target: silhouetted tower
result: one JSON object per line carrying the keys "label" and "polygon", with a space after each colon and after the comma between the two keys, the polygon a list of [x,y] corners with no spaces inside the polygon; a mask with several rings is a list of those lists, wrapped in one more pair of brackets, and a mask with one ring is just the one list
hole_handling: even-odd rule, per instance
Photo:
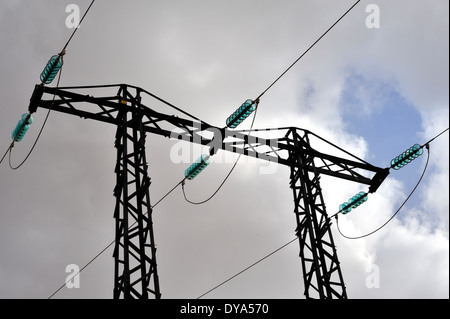
{"label": "silhouetted tower", "polygon": [[[211,157],[220,149],[273,162],[290,167],[290,183],[294,197],[294,210],[297,226],[296,231],[299,241],[305,293],[306,298],[348,298],[330,226],[332,222],[328,216],[320,184],[321,174],[369,185],[369,192],[374,192],[389,174],[389,170],[376,167],[348,153],[308,130],[290,127],[269,130],[277,136],[273,138],[260,137],[269,129],[242,131],[214,127],[196,118],[141,88],[124,84],[58,88],[36,85],[29,106],[30,113],[36,112],[38,107],[117,125],[115,146],[117,151],[115,198],[116,204],[114,215],[116,226],[114,288],[114,298],[161,298],[156,259],[156,252],[149,192],[150,181],[145,152],[145,139],[147,133],[155,134],[209,146]],[[347,159],[319,152],[311,147],[311,136],[347,154]],[[142,103],[143,94],[156,103],[161,103],[191,118],[186,118],[160,113]],[[227,121],[227,125],[239,122],[241,116],[248,116],[253,109],[253,101],[247,100]],[[112,94],[90,94],[114,90]],[[87,90],[89,94],[81,94]]]}

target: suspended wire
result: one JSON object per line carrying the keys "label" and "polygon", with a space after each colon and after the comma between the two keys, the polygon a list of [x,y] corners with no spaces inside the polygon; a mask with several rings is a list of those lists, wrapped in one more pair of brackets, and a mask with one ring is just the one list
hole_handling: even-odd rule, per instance
{"label": "suspended wire", "polygon": [[[85,265],[76,273],[75,273],[73,277],[77,276],[78,275],[93,262],[110,247],[114,244],[116,240],[112,240],[106,247],[95,256]],[[152,209],[158,205],[161,202],[171,193],[183,182],[186,178],[185,178],[176,185],[158,201],[152,206],[151,207]],[[67,282],[68,282],[72,279],[68,279],[65,283],[60,286],[53,294],[48,297],[48,299],[50,299],[55,295],[63,288],[66,286]],[[129,226],[129,230],[137,224],[137,220],[131,225]],[[147,213],[144,215],[148,215]]]}
{"label": "suspended wire", "polygon": [[[52,109],[53,103],[56,96],[56,92],[53,96],[51,106],[47,113],[47,114],[36,139],[29,152],[25,158],[18,166],[14,167],[12,165],[11,160],[11,156],[12,150],[15,144],[14,141],[11,143],[6,152],[2,158],[0,162],[1,165],[1,163],[9,152],[9,165],[11,169],[16,170],[22,166],[27,160],[33,151],[42,133]],[[62,65],[58,76],[57,84],[56,88],[58,88],[60,82],[62,70]],[[60,59],[63,59],[62,55]]]}
{"label": "suspended wire", "polygon": [[[63,284],[51,295],[47,298],[50,299],[62,289],[69,282],[72,278],[77,276],[78,275],[93,262],[102,254],[116,242],[116,240],[114,239],[102,250],[95,256],[85,265],[76,273],[71,277]],[[129,230],[130,229],[137,224],[138,221],[136,221],[131,225],[129,226]]]}
{"label": "suspended wire", "polygon": [[[50,108],[45,118],[44,122],[36,139],[31,149],[24,160],[17,166],[13,167],[11,163],[11,151],[14,146],[14,140],[10,145],[0,161],[0,165],[9,152],[9,165],[11,169],[16,170],[22,166],[27,160],[33,151],[39,139],[48,119],[49,115],[52,109]],[[67,48],[69,44],[73,38],[78,29],[81,25],[86,16],[90,10],[95,1],[96,0],[92,0],[92,1],[82,17],[77,27],[74,28],[74,30],[68,40],[59,54],[59,58],[62,59],[65,54]],[[58,76],[58,80],[56,90],[59,86],[62,70],[62,65]],[[52,103],[54,100],[56,95],[56,91],[53,96]]]}
{"label": "suspended wire", "polygon": [[[183,180],[182,184],[181,182],[183,195],[186,201],[191,204],[196,205],[200,205],[205,203],[212,199],[219,191],[228,179],[234,170],[238,163],[240,159],[242,154],[239,154],[239,155],[229,172],[216,190],[210,197],[205,200],[198,202],[194,202],[190,200],[187,198],[184,186],[185,184]],[[250,132],[252,130],[256,118],[258,107],[258,105],[255,110],[250,128]],[[248,143],[245,143],[244,145],[244,146]]]}
{"label": "suspended wire", "polygon": [[429,144],[439,137],[447,131],[450,129],[448,128],[444,130],[440,133],[431,139],[423,145],[420,147],[422,148],[427,145]]}
{"label": "suspended wire", "polygon": [[[351,237],[347,236],[341,232],[339,225],[338,215],[335,216],[337,228],[339,232],[344,238],[351,239],[360,239],[371,235],[377,232],[383,228],[396,216],[413,194],[421,182],[424,176],[428,166],[429,162],[430,155],[429,148],[429,144],[437,138],[448,130],[448,128],[442,132],[432,139],[423,146],[427,148],[427,159],[425,167],[423,172],[419,180],[413,190],[402,204],[392,216],[382,225],[380,227],[369,233],[361,236],[355,237]],[[296,240],[298,236],[274,251],[244,269],[221,283],[209,290],[196,299],[199,299],[210,293],[245,272],[263,261],[269,257],[287,246]],[[78,275],[93,262],[110,247],[116,242],[114,240],[110,243],[84,266],[77,272],[74,276]],[[186,177],[176,185],[167,193],[156,203],[151,207],[154,208],[161,202],[181,184],[185,181]],[[50,299],[63,288],[71,280],[69,279],[62,285],[51,295],[47,298]],[[131,228],[138,222],[135,222],[129,227]]]}
{"label": "suspended wire", "polygon": [[[259,101],[262,96],[276,83],[299,61],[334,27],[336,25],[361,1],[358,0],[330,27],[304,52],[272,83],[254,100]],[[216,195],[227,180],[235,168],[242,154],[240,154],[230,171],[225,178],[218,188],[210,197],[205,200],[198,202],[193,202],[187,199],[187,198],[184,186],[184,182],[181,184],[184,197],[186,201],[192,204],[197,205],[203,204],[207,202],[211,199]],[[257,107],[255,113],[250,130],[252,130],[256,115]]]}
{"label": "suspended wire", "polygon": [[[114,240],[108,245],[93,258],[84,266],[76,273],[71,277],[61,286],[51,295],[47,298],[50,299],[56,294],[63,288],[65,287],[67,283],[71,281],[72,279],[73,278],[77,276],[87,267],[94,261],[103,253],[116,242]],[[136,225],[136,222],[131,226],[129,227],[132,227],[135,223]]]}
{"label": "suspended wire", "polygon": [[[427,161],[422,175],[413,190],[404,202],[391,218],[381,226],[372,232],[362,236],[354,237],[350,237],[343,234],[340,229],[338,221],[338,217],[336,214],[337,227],[340,234],[344,237],[348,239],[358,239],[362,238],[367,237],[378,231],[387,225],[398,213],[406,203],[413,194],[423,178],[429,162],[430,153],[429,152],[429,144],[450,129],[448,128],[427,142],[421,147],[426,147],[428,152],[427,157]],[[235,278],[244,272],[255,266],[272,255],[290,244],[295,241],[297,237],[292,240],[271,253],[233,276],[229,278],[220,284],[211,289],[197,298],[198,300],[221,286]],[[74,276],[78,275],[110,247],[116,242],[114,240],[110,243],[84,266],[77,272]],[[167,193],[158,201],[151,207],[152,209],[160,203],[180,185],[184,182],[186,178],[185,178],[177,184]],[[49,298],[50,299],[64,287],[70,280],[68,280],[52,294]],[[130,227],[131,228],[138,222],[134,222]],[[7,152],[2,159],[6,156]]]}
{"label": "suspended wire", "polygon": [[[259,101],[262,96],[276,83],[300,60],[332,29],[358,4],[361,0],[358,0],[334,23],[304,52],[300,56],[272,83],[254,100]],[[203,204],[207,202],[213,198],[219,191],[228,179],[234,170],[236,166],[239,161],[242,154],[239,154],[238,158],[232,167],[227,175],[214,193],[210,197],[205,200],[199,202],[195,202],[191,201],[187,198],[184,186],[186,180],[184,179],[173,187],[165,196],[154,205],[151,207],[154,207],[160,203],[163,200],[181,184],[184,197],[186,201],[192,204],[197,205]],[[74,31],[61,52],[64,52],[78,28],[77,27]],[[93,0],[80,21],[80,25],[89,11],[95,0]],[[258,107],[255,110],[255,112],[251,126],[250,131],[252,130],[255,120]],[[197,118],[189,114],[192,118],[198,119]],[[146,91],[145,92],[153,96],[154,95]]]}
{"label": "suspended wire", "polygon": [[[187,201],[193,204],[200,204],[198,203],[194,203],[189,201],[186,197],[184,190],[184,183],[187,178],[186,177],[178,183],[159,200],[155,204],[151,206],[152,210],[155,207],[170,195],[178,186],[182,185],[183,191],[184,196]],[[94,257],[73,276],[76,276],[79,274],[94,261],[103,253],[116,242],[114,240],[105,247],[105,248]],[[213,195],[204,202],[209,201],[220,189],[231,174],[238,162],[241,155],[241,153],[237,160],[234,164],[232,168],[222,183]],[[60,286],[53,294],[48,297],[49,300],[62,289],[70,280],[69,278],[65,283]],[[257,108],[255,112],[252,123],[252,127],[253,126],[256,115]],[[283,248],[292,242],[289,243],[280,248],[272,253],[272,254]],[[128,227],[132,228],[137,222]],[[264,257],[264,259],[270,256],[271,255]],[[204,295],[201,296],[200,298]]]}
{"label": "suspended wire", "polygon": [[[300,60],[336,25],[361,1],[359,0],[351,7],[329,28],[303,53],[272,83],[253,101],[259,101],[261,97],[291,69]],[[228,174],[215,192],[207,199],[198,203],[188,200],[185,191],[184,186],[185,178],[177,184],[157,202],[151,208],[155,207],[166,198],[180,185],[182,185],[183,194],[186,201],[192,204],[197,205],[205,203],[214,197],[222,187],[234,170],[242,154],[239,154],[238,158]],[[226,281],[227,282],[262,261],[291,243],[296,240],[294,239],[254,264]],[[103,250],[78,272],[78,274],[115,242],[115,239]],[[63,52],[69,44],[77,29],[76,28],[61,52]],[[80,21],[81,23],[95,1],[93,0]],[[250,130],[252,130],[255,120],[258,107],[256,107]],[[224,284],[224,282],[206,293],[199,297],[200,298]],[[64,287],[64,283],[56,292],[50,296],[51,297]],[[199,119],[189,114],[187,114],[197,120]],[[154,95],[146,91],[145,92],[153,96]],[[171,103],[170,106],[175,107]]]}
{"label": "suspended wire", "polygon": [[73,32],[63,48],[60,54],[63,54],[74,36],[78,29],[81,25],[84,19],[90,10],[95,1],[96,0],[92,0],[92,1],[84,14],[81,19],[77,27],[75,27]]}
{"label": "suspended wire", "polygon": [[[78,275],[93,262],[110,247],[114,244],[116,240],[112,240],[106,247],[95,256],[85,265],[76,273],[75,273],[73,277],[77,276]],[[184,182],[185,178],[176,185],[158,201],[152,206],[151,207],[152,209],[158,205],[161,202],[171,193],[183,182]],[[66,286],[67,282],[68,282],[72,279],[68,279],[65,283],[60,286],[53,294],[48,297],[49,300],[63,288]],[[131,225],[129,227],[130,230],[133,226],[137,224],[137,220]],[[144,215],[148,215],[147,213]]]}
{"label": "suspended wire", "polygon": [[[12,166],[11,157],[12,149],[14,145],[14,143],[12,143],[12,145],[9,150],[9,165],[12,170],[16,170],[18,169],[26,162],[33,151],[36,145],[39,140],[44,128],[46,125],[48,119],[53,107],[53,103],[55,99],[56,95],[56,89],[55,92],[53,95],[52,102],[48,111],[46,115],[45,119],[37,136],[29,152],[25,158],[18,166],[14,167]],[[58,88],[60,83],[61,75],[63,70],[63,66],[62,65],[58,75],[58,76],[56,88],[57,90]],[[63,59],[62,55],[60,59]]]}
{"label": "suspended wire", "polygon": [[297,240],[298,237],[295,237],[295,238],[285,244],[269,254],[244,269],[211,289],[206,292],[200,296],[195,299],[199,299],[220,287],[235,278],[248,270],[252,268],[266,259],[279,251],[286,247],[290,244]]}
{"label": "suspended wire", "polygon": [[422,174],[419,180],[413,190],[394,214],[381,226],[375,230],[367,234],[361,236],[355,237],[349,237],[343,234],[340,229],[339,226],[338,219],[338,215],[340,211],[336,213],[329,217],[330,218],[335,217],[337,222],[337,227],[340,234],[344,237],[348,239],[358,239],[370,236],[384,227],[394,218],[407,202],[421,182],[424,176],[427,169],[429,163],[430,153],[429,148],[430,150],[430,143],[432,142],[439,137],[449,130],[449,128],[447,128],[424,144],[420,146],[420,148],[424,148],[424,146],[427,150],[427,160]]}
{"label": "suspended wire", "polygon": [[183,184],[186,179],[186,176],[184,179],[177,184],[167,193],[158,201],[153,205],[150,207],[153,209],[155,207],[161,202],[170,194],[181,184]]}
{"label": "suspended wire", "polygon": [[[9,164],[11,169],[15,170],[21,167],[26,161],[29,157],[33,151],[42,133],[51,112],[52,108],[50,107],[45,118],[44,122],[34,143],[31,149],[28,154],[22,162],[17,166],[13,167],[11,163],[11,151],[14,146],[14,142],[13,141],[5,154],[2,158],[0,162],[1,163],[9,152]],[[58,56],[62,59],[69,44],[91,8],[95,1],[96,0],[92,0],[88,8],[82,17],[77,27],[76,27],[61,51]],[[100,252],[75,274],[76,277],[79,273],[87,267],[105,251],[116,241],[113,241]],[[66,281],[63,285],[56,290],[52,295],[50,295],[48,299],[52,298],[58,292],[66,285],[68,281]],[[59,73],[57,82],[56,89],[58,89],[60,82],[62,71],[62,65]],[[53,97],[51,107],[54,101],[56,96],[56,90]]]}
{"label": "suspended wire", "polygon": [[1,157],[0,164],[1,164],[8,153],[13,146],[14,142],[13,141],[7,149],[5,153],[2,158]]}
{"label": "suspended wire", "polygon": [[257,100],[261,98],[269,89],[283,77],[288,71],[312,49],[327,33],[333,28],[351,11],[361,0],[358,0],[330,27],[305,51],[284,71],[281,75],[262,92],[255,100]]}
{"label": "suspended wire", "polygon": [[[189,202],[193,204],[199,204],[188,201],[184,192],[184,183],[187,178],[186,177],[178,183],[159,200],[155,204],[151,206],[152,210],[155,207],[170,195],[178,186],[182,185],[183,192],[185,199]],[[78,275],[102,254],[110,247],[115,243],[115,239],[105,247],[105,248],[94,257],[73,276]],[[241,153],[237,160],[234,164],[232,168],[222,183],[213,195],[204,202],[209,201],[220,189],[231,174],[235,167],[241,155]],[[281,247],[253,265],[247,268],[248,269],[267,258],[271,255],[275,253],[283,248],[292,242],[292,241]],[[69,278],[65,283],[60,286],[53,294],[48,297],[49,300],[62,289],[70,280]],[[256,107],[252,123],[252,127],[256,117],[257,108]],[[137,222],[137,221],[128,227],[132,228]],[[236,274],[233,278],[238,275],[240,274]],[[217,286],[213,290],[219,287]],[[200,298],[206,294],[199,297]],[[228,279],[231,280],[232,278]],[[208,293],[211,291],[207,292]]]}
{"label": "suspended wire", "polygon": [[[74,275],[74,277],[78,275],[93,262],[110,247],[117,241],[114,239],[101,251],[95,256]],[[161,202],[170,194],[181,184],[185,181],[186,178],[185,178],[177,184],[159,200],[153,205],[152,204],[151,209],[155,207]],[[67,282],[68,282],[72,279],[68,279],[65,283],[60,286],[57,290],[48,297],[48,299],[50,299],[55,295],[63,288],[66,286]],[[136,226],[137,222],[136,220],[132,225],[128,226],[130,230],[135,224]],[[144,215],[148,215],[147,213]]]}
{"label": "suspended wire", "polygon": [[185,182],[181,183],[182,187],[182,190],[184,198],[188,203],[195,205],[200,205],[205,203],[212,199],[219,191],[225,183],[232,173],[236,166],[239,161],[241,155],[240,153],[236,161],[222,182],[216,190],[210,197],[205,200],[198,202],[194,202],[190,200],[187,198],[184,185],[185,185]]}
{"label": "suspended wire", "polygon": [[[259,101],[262,96],[276,83],[296,64],[323,38],[326,34],[346,16],[361,0],[358,0],[330,27],[305,51],[286,69],[283,73],[262,92],[254,101]],[[205,200],[198,202],[193,202],[187,199],[184,186],[184,182],[181,184],[184,197],[186,201],[192,204],[197,205],[203,204],[207,202],[211,199],[216,195],[227,180],[235,168],[242,154],[240,154],[230,171],[225,178],[218,188],[210,197]],[[250,130],[252,130],[256,115],[257,107],[255,113]]]}
{"label": "suspended wire", "polygon": [[[328,29],[303,53],[272,83],[254,100],[257,101],[274,85],[307,53],[336,25],[361,1],[359,0],[351,7]],[[186,201],[193,204],[201,204],[206,202],[215,196],[232,173],[238,162],[242,154],[239,154],[239,156],[232,168],[221,184],[211,197],[204,201],[197,203],[189,201],[186,197],[184,186],[185,178],[177,184],[157,202],[150,208],[156,207],[161,202],[181,184]],[[200,296],[197,299],[201,298],[250,269],[274,254],[295,241],[297,237],[246,268]],[[428,165],[429,155],[429,145],[426,144],[428,152],[428,159],[423,173],[419,181],[413,191],[393,216],[383,225],[378,229],[371,233],[364,236],[357,237],[349,239],[361,238],[374,233],[386,225],[400,210],[418,186],[423,177]],[[75,276],[79,274],[101,255],[104,252],[116,242],[114,240],[108,245],[76,273]],[[74,31],[61,52],[61,54],[64,52],[78,29],[76,27]],[[89,11],[95,0],[93,0],[80,21],[79,25],[80,25]],[[48,298],[50,299],[64,287],[67,282],[66,282],[61,286]],[[12,149],[13,142],[0,161],[1,164],[6,155]],[[250,131],[251,131],[256,117],[256,108]],[[47,120],[49,112],[48,113],[43,126]],[[199,119],[189,114],[192,118]],[[42,130],[42,127],[38,137],[38,139]],[[129,227],[133,227],[136,222]],[[429,143],[435,139],[431,139]],[[347,237],[341,233],[344,237],[349,238]],[[22,162],[17,168],[21,166]],[[441,136],[445,131],[440,134]]]}
{"label": "suspended wire", "polygon": [[339,232],[344,238],[351,239],[359,239],[367,237],[377,232],[386,226],[400,211],[414,193],[417,188],[421,182],[424,176],[428,166],[430,155],[429,146],[428,142],[425,146],[427,150],[427,160],[424,169],[420,178],[415,186],[411,192],[405,200],[393,215],[382,225],[373,231],[364,235],[359,236],[355,237],[350,237],[343,234],[340,229],[338,215],[335,215],[337,228]]}

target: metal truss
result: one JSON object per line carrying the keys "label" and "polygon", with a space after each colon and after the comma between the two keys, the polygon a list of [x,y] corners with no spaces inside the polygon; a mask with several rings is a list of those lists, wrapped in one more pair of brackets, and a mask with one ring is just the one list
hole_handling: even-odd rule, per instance
{"label": "metal truss", "polygon": [[[376,167],[340,148],[323,138],[307,130],[291,127],[268,129],[257,129],[249,131],[215,127],[197,118],[141,88],[125,84],[53,88],[37,84],[30,101],[29,112],[33,113],[40,107],[85,118],[117,125],[116,144],[118,154],[116,170],[117,182],[115,191],[116,201],[116,248],[114,253],[116,264],[114,298],[125,297],[148,298],[150,292],[156,299],[160,297],[158,278],[156,269],[155,248],[151,217],[151,209],[148,191],[150,180],[147,175],[147,164],[145,160],[145,139],[146,133],[208,146],[212,155],[221,150],[228,151],[288,166],[291,170],[291,187],[294,193],[295,210],[304,278],[306,297],[331,298],[347,298],[331,232],[319,181],[321,174],[369,185],[369,192],[375,192],[389,173],[389,169]],[[321,152],[311,146],[313,142],[326,147],[327,152]],[[335,154],[328,154],[332,148]]]}
{"label": "metal truss", "polygon": [[[291,129],[289,142],[297,150],[290,153],[292,163],[290,177],[291,181],[290,185],[293,191],[297,226],[296,233],[299,241],[306,298],[313,298],[328,299],[337,298],[342,299],[347,297],[344,281],[330,227],[331,221],[328,216],[320,185],[320,175],[314,163],[314,156],[300,150],[308,149],[310,144],[308,137],[304,132]],[[306,168],[311,167],[312,172]]]}
{"label": "metal truss", "polygon": [[115,222],[115,247],[113,255],[115,261],[114,288],[113,294],[115,299],[123,298],[128,299],[132,298],[148,299],[151,294],[157,299],[161,298],[156,261],[156,252],[152,222],[152,209],[150,204],[149,187],[151,182],[147,172],[148,166],[146,161],[145,144],[146,135],[143,129],[142,116],[133,111],[140,107],[133,103],[127,111],[120,111],[117,117],[120,123],[117,128],[115,144],[117,151],[117,159],[115,171],[116,175],[116,185],[114,192],[116,203],[114,214]]}

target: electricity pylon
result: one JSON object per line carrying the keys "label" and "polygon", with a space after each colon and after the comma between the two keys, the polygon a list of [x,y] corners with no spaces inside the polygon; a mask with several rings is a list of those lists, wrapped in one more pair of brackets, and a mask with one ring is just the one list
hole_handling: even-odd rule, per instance
{"label": "electricity pylon", "polygon": [[[331,221],[327,214],[320,184],[321,174],[369,185],[369,192],[375,192],[389,173],[389,169],[376,167],[350,154],[310,131],[292,127],[244,131],[215,127],[196,118],[141,88],[125,84],[53,88],[42,85],[36,85],[30,101],[29,112],[34,113],[39,107],[116,125],[117,129],[115,146],[117,150],[116,183],[114,194],[116,201],[114,216],[116,221],[114,289],[113,298],[161,298],[157,268],[155,242],[149,193],[150,179],[147,173],[145,150],[146,133],[150,133],[198,144],[209,146],[211,155],[223,150],[261,159],[290,167],[290,186],[293,191],[297,227],[296,232],[299,241],[305,294],[306,298],[347,298],[347,293],[330,226]],[[316,151],[311,145],[311,138],[336,148],[349,156],[343,158]],[[187,118],[161,113],[143,103],[143,97],[150,98],[152,104],[161,103],[184,114]],[[269,139],[258,135],[268,131],[277,136]],[[105,96],[105,90],[114,92]]]}

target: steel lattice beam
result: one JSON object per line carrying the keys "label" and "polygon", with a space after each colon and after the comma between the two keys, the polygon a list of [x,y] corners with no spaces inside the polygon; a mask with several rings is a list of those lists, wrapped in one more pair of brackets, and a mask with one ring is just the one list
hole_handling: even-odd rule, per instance
{"label": "steel lattice beam", "polygon": [[[149,187],[151,182],[148,176],[145,148],[145,141],[146,135],[143,129],[142,117],[135,112],[120,111],[118,117],[120,123],[117,128],[115,146],[117,150],[117,159],[115,171],[116,175],[116,186],[113,191],[116,201],[114,216],[116,222],[114,258],[115,262],[115,277],[113,294],[115,299],[123,298],[128,299],[132,298],[147,299],[152,295],[157,299],[161,298],[156,261],[156,252],[152,222],[152,209],[150,204]],[[135,104],[130,108],[138,108]]]}
{"label": "steel lattice beam", "polygon": [[[215,127],[204,122],[141,88],[124,84],[110,85],[54,88],[36,84],[28,110],[32,113],[39,107],[116,125],[117,164],[116,169],[117,182],[115,190],[116,206],[114,215],[116,219],[115,275],[114,298],[147,298],[151,295],[160,298],[156,261],[156,252],[152,226],[150,198],[148,189],[150,185],[145,158],[145,136],[149,133],[202,145],[209,146],[211,155],[223,150],[289,166],[291,170],[291,187],[293,191],[297,226],[305,288],[305,297],[310,298],[347,298],[346,291],[330,227],[331,222],[327,215],[319,181],[322,174],[370,186],[368,191],[374,193],[389,173],[389,168],[379,168],[366,162],[338,147],[310,131],[292,127],[246,131]],[[312,147],[312,139],[340,152],[344,157],[321,152]],[[156,111],[156,105],[171,108],[176,115]],[[150,99],[151,108],[142,101],[144,97]],[[86,93],[96,92],[95,96]]]}
{"label": "steel lattice beam", "polygon": [[[327,214],[326,209],[319,181],[321,176],[317,171],[309,172],[305,167],[315,167],[313,156],[300,152],[290,152],[291,159],[295,164],[291,165],[290,185],[293,192],[297,226],[296,233],[299,239],[300,251],[306,298],[315,298],[326,299],[337,298],[342,299],[347,297],[345,286],[330,227],[331,222]],[[308,135],[294,129],[290,130],[290,142],[298,151],[309,147]]]}
{"label": "steel lattice beam", "polygon": [[[143,117],[144,131],[150,133],[211,147],[211,153],[224,150],[284,165],[291,166],[290,153],[297,150],[293,147],[288,135],[292,127],[246,131],[215,127],[195,118],[185,118],[155,111],[155,107],[146,106],[141,100],[143,96],[152,98],[152,103],[158,103],[175,109],[171,104],[140,88],[124,84],[113,85],[53,88],[37,85],[31,99],[29,109],[32,114],[39,107],[112,124],[119,125],[118,113],[129,110],[130,105],[134,104],[139,107],[133,111]],[[316,162],[314,170],[323,174],[364,184],[369,185],[375,190],[388,174],[385,170],[370,164],[350,154],[345,158],[323,153],[316,150],[310,146],[305,148],[301,151],[311,156]],[[337,147],[310,131],[296,128],[308,135],[337,148]],[[82,93],[86,91],[103,93],[95,96]],[[364,176],[362,172],[373,175],[372,177]],[[105,90],[110,90],[111,94],[104,95]],[[267,133],[274,136],[268,138]],[[313,170],[308,165],[307,170]],[[45,93],[48,98],[43,99]]]}

